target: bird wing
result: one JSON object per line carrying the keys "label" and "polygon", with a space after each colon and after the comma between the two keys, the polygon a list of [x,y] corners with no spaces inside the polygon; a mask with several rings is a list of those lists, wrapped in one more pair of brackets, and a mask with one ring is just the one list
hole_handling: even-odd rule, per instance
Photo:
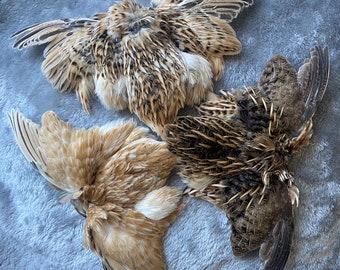
{"label": "bird wing", "polygon": [[223,19],[228,22],[230,22],[237,17],[242,10],[252,5],[254,0],[153,0],[152,3],[159,7],[167,6],[178,7],[184,10],[198,9],[206,13]]}
{"label": "bird wing", "polygon": [[38,169],[41,174],[49,181],[53,181],[50,177],[45,171],[46,167],[46,159],[40,148],[39,133],[40,127],[39,125],[24,117],[19,111],[13,110],[8,115],[13,132],[19,147],[25,157],[34,167]]}
{"label": "bird wing", "polygon": [[329,76],[329,71],[330,63],[328,51],[327,47],[316,46],[310,49],[310,58],[305,60],[305,62],[299,69],[297,78],[299,83],[301,86],[303,94],[303,98],[305,105],[305,110],[302,116],[300,124],[297,126],[297,130],[301,128],[304,124],[312,118],[316,110],[316,106],[322,99],[327,87]]}
{"label": "bird wing", "polygon": [[272,123],[269,133],[283,134],[284,133],[290,135],[291,133],[295,133],[295,126],[299,123],[304,112],[304,101],[303,101],[301,88],[298,82],[296,70],[286,58],[280,55],[276,55],[269,61],[260,78],[258,84],[258,88],[262,91],[265,98],[266,106],[268,112]]}
{"label": "bird wing", "polygon": [[113,155],[124,145],[125,141],[137,125],[133,122],[117,125],[107,125],[100,128],[96,127],[89,130],[81,129],[75,129],[71,125],[60,120],[56,114],[52,112],[45,113],[42,117],[42,125],[40,126],[32,122],[17,111],[13,111],[9,115],[13,131],[19,146],[25,156],[55,188],[59,189],[67,193],[72,194],[78,191],[83,187],[90,184],[94,181],[97,170],[100,164]]}
{"label": "bird wing", "polygon": [[200,9],[206,13],[217,17],[223,19],[229,23],[235,19],[243,9],[249,7],[253,4],[253,0],[183,0],[179,5],[184,9],[191,9],[196,7]]}
{"label": "bird wing", "polygon": [[179,13],[177,16],[169,15],[169,22],[171,34],[170,37],[172,41],[181,51],[194,54],[200,55],[206,58],[212,66],[213,73],[216,78],[221,75],[225,60],[222,58],[227,55],[233,55],[238,54],[241,50],[241,43],[237,38],[235,32],[229,24],[224,20],[206,13],[198,9],[193,10],[189,9]]}
{"label": "bird wing", "polygon": [[329,75],[329,60],[328,49],[320,46],[316,46],[311,49],[310,56],[300,68],[298,74],[285,57],[277,55],[273,57],[268,63],[259,81],[259,86],[267,95],[276,108],[284,108],[281,120],[291,124],[289,130],[297,132],[311,119],[315,112],[317,103],[321,100],[327,87]]}
{"label": "bird wing", "polygon": [[283,269],[289,255],[292,238],[293,227],[292,218],[292,206],[288,191],[286,184],[282,183],[276,176],[270,179],[270,183],[267,188],[264,188],[261,173],[248,169],[223,179],[210,185],[203,189],[189,191],[190,196],[197,197],[210,202],[225,212],[229,220],[231,227],[231,242],[234,255],[239,256],[244,256],[250,252],[260,248],[260,256],[265,262],[265,269]]}
{"label": "bird wing", "polygon": [[142,199],[148,192],[161,187],[166,183],[168,177],[176,162],[176,158],[167,148],[167,143],[156,141],[155,139],[145,137],[132,140],[128,138],[129,143],[127,143],[109,159],[99,167],[96,177],[96,186],[104,185],[106,188],[106,194],[105,201],[117,204],[124,205],[124,207],[132,207],[137,201]]}
{"label": "bird wing", "polygon": [[261,175],[252,171],[245,171],[233,177],[223,181],[224,191],[222,192],[226,197],[223,205],[231,225],[232,231],[231,239],[233,252],[236,256],[243,256],[253,250],[260,248],[260,258],[266,261],[265,265],[265,269],[283,269],[289,255],[293,229],[292,220],[292,206],[286,185],[276,178],[272,178],[268,187],[264,190],[261,179]]}
{"label": "bird wing", "polygon": [[166,140],[169,145],[169,150],[175,154],[180,158],[179,164],[180,172],[191,188],[199,189],[206,186],[216,179],[232,174],[236,173],[243,169],[246,165],[241,159],[241,154],[246,135],[244,129],[236,122],[230,122],[214,117],[205,116],[199,117],[186,116],[177,118],[174,123],[166,126],[167,134]]}
{"label": "bird wing", "polygon": [[9,116],[16,139],[20,148],[25,156],[55,188],[71,194],[78,191],[81,187],[92,182],[93,176],[97,161],[96,156],[99,150],[99,145],[96,141],[99,135],[99,131],[94,129],[88,132],[84,130],[76,130],[69,124],[62,121],[52,112],[45,113],[42,117],[42,127],[32,122],[17,111],[13,111]]}
{"label": "bird wing", "polygon": [[69,33],[72,35],[76,29],[80,29],[85,27],[89,27],[95,23],[96,23],[96,20],[83,18],[84,19],[61,19],[35,24],[20,30],[14,33],[10,38],[16,38],[12,48],[17,48],[20,50],[29,46],[33,46],[48,43],[52,41],[61,34]]}
{"label": "bird wing", "polygon": [[271,102],[277,107],[282,106],[282,104],[287,103],[288,106],[292,104],[298,99],[298,95],[294,93],[298,93],[297,76],[296,71],[289,61],[283,56],[279,55],[275,55],[270,59],[265,68],[259,79],[258,86],[268,97]]}
{"label": "bird wing", "polygon": [[272,106],[270,109],[271,127],[276,126],[276,130],[280,133],[286,133],[287,137],[286,149],[291,152],[296,151],[308,143],[312,133],[312,123],[311,119],[315,112],[317,103],[321,100],[326,89],[329,75],[329,60],[328,49],[320,46],[316,46],[311,49],[311,57],[305,61],[298,73],[284,56],[275,56],[270,60],[261,77],[258,84],[259,88],[264,92],[268,103],[267,107]]}
{"label": "bird wing", "polygon": [[42,70],[53,86],[55,88],[62,92],[68,92],[75,91],[82,104],[85,111],[89,112],[89,101],[95,87],[93,78],[94,74],[94,59],[92,53],[92,43],[90,29],[97,24],[97,19],[63,19],[59,20],[55,20],[34,25],[21,30],[11,36],[16,38],[13,47],[20,50],[26,47],[49,43],[44,52],[45,59],[42,65]]}

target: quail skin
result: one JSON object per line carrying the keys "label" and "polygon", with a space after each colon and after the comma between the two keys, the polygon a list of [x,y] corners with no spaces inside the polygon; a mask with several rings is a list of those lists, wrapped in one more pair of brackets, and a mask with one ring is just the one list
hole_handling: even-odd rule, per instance
{"label": "quail skin", "polygon": [[110,124],[100,127],[95,127],[88,130],[75,128],[68,123],[62,122],[54,112],[48,112],[43,115],[41,126],[29,120],[17,111],[13,111],[8,115],[20,149],[29,162],[47,179],[52,186],[63,193],[62,202],[70,201],[78,212],[86,217],[84,229],[84,246],[89,248],[99,256],[105,269],[166,269],[166,264],[163,249],[163,237],[167,229],[180,213],[185,204],[182,199],[182,191],[175,187],[165,186],[168,177],[176,161],[175,157],[167,148],[166,143],[157,141],[150,136],[147,129],[137,127],[132,121],[116,125]]}
{"label": "quail skin", "polygon": [[138,118],[164,138],[164,125],[173,121],[179,109],[185,106],[197,104],[207,97],[212,89],[212,79],[221,76],[225,61],[225,56],[237,54],[241,51],[241,44],[229,23],[245,8],[253,4],[253,0],[210,0],[198,1],[194,0],[182,1],[154,1],[151,7],[143,7],[136,2],[124,0],[110,7],[107,13],[96,14],[92,18],[70,19],[59,19],[33,25],[19,31],[11,36],[16,38],[13,47],[21,50],[25,47],[46,44],[42,66],[42,70],[54,88],[64,92],[75,91],[85,111],[90,112],[90,98],[94,92],[106,108],[117,110],[128,109],[139,117]]}
{"label": "quail skin", "polygon": [[173,123],[166,126],[169,149],[179,157],[179,168],[191,196],[199,197],[212,203],[225,212],[231,224],[231,240],[233,252],[236,256],[243,256],[253,250],[260,248],[260,256],[265,262],[264,269],[283,269],[289,255],[293,230],[293,205],[298,203],[299,191],[295,183],[293,173],[288,167],[289,156],[308,144],[312,134],[312,120],[317,104],[322,98],[326,89],[329,75],[329,60],[328,49],[316,46],[311,49],[310,56],[297,72],[285,57],[278,55],[273,57],[267,65],[256,86],[228,91],[221,91],[217,99],[205,102],[199,106],[200,116],[179,116]]}

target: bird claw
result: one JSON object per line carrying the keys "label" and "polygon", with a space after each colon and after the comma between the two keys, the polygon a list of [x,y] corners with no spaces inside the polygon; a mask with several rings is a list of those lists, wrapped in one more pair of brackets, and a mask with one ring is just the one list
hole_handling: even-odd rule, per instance
{"label": "bird claw", "polygon": [[289,187],[288,188],[288,193],[291,200],[292,205],[294,205],[296,203],[297,208],[298,207],[299,201],[299,188],[298,190],[297,186],[293,185]]}

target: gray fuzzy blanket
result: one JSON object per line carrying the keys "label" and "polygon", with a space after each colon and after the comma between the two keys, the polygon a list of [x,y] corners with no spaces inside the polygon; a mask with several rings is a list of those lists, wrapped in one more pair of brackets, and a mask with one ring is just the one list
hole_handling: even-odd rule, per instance
{"label": "gray fuzzy blanket", "polygon": [[[28,25],[58,18],[87,17],[95,13],[106,11],[113,3],[109,1],[71,0],[48,0],[44,1],[0,0],[0,151],[0,269],[102,269],[99,259],[82,245],[84,219],[76,213],[71,205],[59,203],[59,192],[52,189],[44,179],[25,159],[16,144],[6,115],[11,109],[16,108],[35,121],[40,122],[41,115],[48,110],[53,110],[64,120],[70,122],[76,126],[88,128],[94,125],[101,125],[114,119],[136,118],[128,112],[115,113],[101,106],[98,100],[94,100],[90,117],[84,113],[74,94],[62,94],[52,88],[40,70],[43,47],[31,48],[20,52],[11,48],[13,40],[8,39],[12,33]],[[309,49],[317,44],[330,46],[331,72],[328,88],[314,119],[314,135],[310,145],[295,157],[292,162],[297,183],[300,189],[300,205],[295,211],[295,227],[293,246],[285,269],[340,269],[340,178],[340,121],[340,61],[339,57],[340,39],[340,1],[316,0],[303,1],[299,0],[255,0],[255,5],[244,11],[232,24],[243,45],[243,52],[235,57],[229,57],[223,78],[216,83],[216,91],[222,88],[230,89],[256,83],[267,61],[275,54],[285,55],[297,69],[309,55]],[[233,257],[229,241],[230,231],[225,214],[206,202],[189,198],[187,208],[168,231],[165,241],[165,249],[169,270],[261,269],[263,265],[256,252],[244,258]],[[183,186],[178,176],[173,172],[170,184]]]}

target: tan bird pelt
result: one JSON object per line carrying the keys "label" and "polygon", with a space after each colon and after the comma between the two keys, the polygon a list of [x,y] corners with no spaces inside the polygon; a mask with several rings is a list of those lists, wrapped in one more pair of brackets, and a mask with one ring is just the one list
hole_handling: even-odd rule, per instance
{"label": "tan bird pelt", "polygon": [[225,62],[225,56],[238,54],[241,50],[241,44],[229,23],[245,8],[253,4],[253,0],[210,0],[166,1],[156,0],[152,2],[152,7],[143,7],[136,2],[124,0],[110,7],[107,13],[96,14],[92,18],[70,19],[62,19],[39,23],[16,32],[12,37],[16,38],[13,47],[20,49],[41,44],[48,44],[44,51],[43,72],[54,87],[62,92],[70,92],[75,91],[85,111],[90,112],[90,98],[94,92],[106,108],[117,110],[128,109],[139,117],[138,118],[164,138],[164,125],[173,121],[180,109],[187,105],[198,104],[211,93],[213,78],[217,78],[221,75]]}
{"label": "tan bird pelt", "polygon": [[163,249],[163,237],[167,229],[180,213],[185,204],[182,199],[182,192],[178,188],[165,185],[168,177],[176,161],[175,157],[167,148],[167,143],[157,141],[150,135],[147,129],[138,127],[133,121],[116,124],[110,124],[100,127],[95,127],[88,130],[74,128],[71,124],[63,122],[54,112],[46,112],[42,117],[41,126],[29,120],[17,111],[13,111],[8,115],[20,149],[29,162],[47,179],[52,186],[63,193],[62,202],[70,201],[81,215],[86,217],[84,229],[84,245],[89,248],[101,258],[104,269],[166,269],[166,264]]}

